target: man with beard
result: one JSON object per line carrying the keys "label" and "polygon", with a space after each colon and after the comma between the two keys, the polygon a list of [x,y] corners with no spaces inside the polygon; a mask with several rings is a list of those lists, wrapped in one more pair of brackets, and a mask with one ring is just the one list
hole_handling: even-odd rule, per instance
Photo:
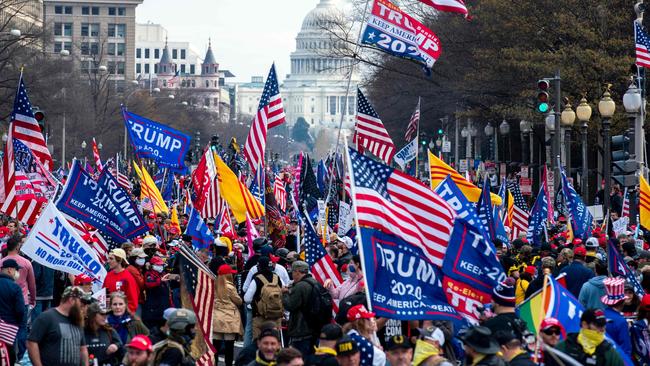
{"label": "man with beard", "polygon": [[81,287],[66,287],[63,293],[59,306],[48,310],[40,314],[33,323],[31,332],[28,337],[27,346],[30,359],[34,366],[69,366],[88,365],[88,353],[82,329],[83,309],[82,299],[85,294]]}
{"label": "man with beard", "polygon": [[146,366],[149,364],[153,351],[153,347],[151,341],[147,336],[143,335],[138,335],[132,338],[130,343],[126,345],[127,351],[125,366]]}

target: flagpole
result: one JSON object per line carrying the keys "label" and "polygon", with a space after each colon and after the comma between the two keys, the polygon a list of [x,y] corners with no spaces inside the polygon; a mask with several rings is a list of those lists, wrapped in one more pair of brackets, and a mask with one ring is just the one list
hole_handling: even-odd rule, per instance
{"label": "flagpole", "polygon": [[415,178],[418,179],[419,175],[419,144],[420,119],[422,118],[421,109],[421,98],[419,95],[418,100],[418,108],[417,106],[419,116],[418,120],[416,136],[416,149],[415,170]]}
{"label": "flagpole", "polygon": [[[542,320],[546,318],[546,315],[542,313],[544,313],[544,309],[546,300],[548,281],[548,275],[544,274],[544,279],[542,291],[542,296],[540,308],[540,313],[539,313],[542,319]],[[535,336],[536,336],[537,340],[534,353],[535,357],[537,357],[539,351],[540,343],[540,338],[537,333]],[[541,325],[541,321],[540,324],[535,324],[535,328],[537,331]]]}

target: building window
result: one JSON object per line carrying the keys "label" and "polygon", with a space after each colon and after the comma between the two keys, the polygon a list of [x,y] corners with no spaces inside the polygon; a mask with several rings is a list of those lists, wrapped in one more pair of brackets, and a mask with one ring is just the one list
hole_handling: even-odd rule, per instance
{"label": "building window", "polygon": [[55,42],[54,45],[54,52],[57,53],[62,52],[60,51],[64,49],[70,52],[72,52],[72,42]]}
{"label": "building window", "polygon": [[58,5],[56,6],[55,7],[55,14],[62,14],[71,15],[73,14],[72,7],[73,6],[64,6]]}
{"label": "building window", "polygon": [[180,66],[180,70],[181,74],[185,74],[186,70],[186,66],[185,64],[181,64]]}
{"label": "building window", "polygon": [[[154,64],[154,73],[158,73],[158,64]],[[145,65],[148,66],[148,65],[149,64]]]}
{"label": "building window", "polygon": [[209,80],[206,80],[205,83],[206,88],[209,88],[210,86]]}
{"label": "building window", "polygon": [[181,49],[180,52],[180,58],[182,59],[186,59],[186,51],[185,49]]}
{"label": "building window", "polygon": [[194,79],[191,80],[191,85],[193,88],[196,87],[196,83]]}
{"label": "building window", "polygon": [[123,43],[108,43],[108,55],[117,56],[124,56],[125,52],[125,44]]}
{"label": "building window", "polygon": [[54,30],[54,35],[59,36],[72,36],[73,23],[55,23]]}
{"label": "building window", "polygon": [[137,48],[136,51],[136,58],[141,58],[141,54],[143,53],[141,53],[142,49],[141,48]]}
{"label": "building window", "polygon": [[195,73],[195,64],[190,64],[190,74],[194,75]]}
{"label": "building window", "polygon": [[345,96],[341,96],[340,99],[340,110],[343,115],[345,115],[347,109],[346,106],[346,98]]}
{"label": "building window", "polygon": [[118,16],[126,16],[126,8],[124,7],[120,7],[116,10],[118,10]]}
{"label": "building window", "polygon": [[177,49],[173,49],[172,52],[172,57],[173,59],[177,59],[178,57],[178,51]]}
{"label": "building window", "polygon": [[147,63],[145,63],[144,66],[144,72],[145,74],[149,74],[150,70],[150,65]]}
{"label": "building window", "polygon": [[125,16],[126,14],[126,8],[124,7],[110,7],[109,6],[108,11],[109,16]]}
{"label": "building window", "polygon": [[352,97],[348,97],[348,114],[350,115],[354,115],[355,113],[355,97],[351,96]]}
{"label": "building window", "polygon": [[99,36],[100,24],[96,23],[82,23],[81,26],[81,36],[86,37],[97,37]]}
{"label": "building window", "polygon": [[123,75],[125,74],[125,70],[126,64],[124,61],[119,61],[115,64],[117,64],[117,70],[116,70],[118,75]]}
{"label": "building window", "polygon": [[335,96],[330,96],[329,99],[329,111],[330,115],[335,115],[337,110],[337,99],[339,99]]}
{"label": "building window", "polygon": [[99,43],[95,42],[82,42],[80,47],[82,56],[83,55],[98,55],[99,53]]}
{"label": "building window", "polygon": [[91,14],[94,15],[99,15],[100,13],[100,8],[98,7],[92,7],[91,10]]}
{"label": "building window", "polygon": [[88,6],[84,6],[80,9],[82,9],[82,15],[90,15],[90,7]]}
{"label": "building window", "polygon": [[205,98],[204,100],[204,104],[205,106],[209,106],[211,105],[210,101],[211,102],[210,98]]}
{"label": "building window", "polygon": [[126,24],[108,24],[108,37],[125,38],[126,30]]}
{"label": "building window", "polygon": [[142,69],[142,65],[139,63],[137,63],[136,66],[136,73],[139,74],[140,74]]}
{"label": "building window", "polygon": [[150,50],[149,48],[145,48],[144,51],[144,58],[146,59],[150,58]]}
{"label": "building window", "polygon": [[160,50],[156,48],[155,50],[154,48],[154,55],[155,59],[159,60],[160,58]]}

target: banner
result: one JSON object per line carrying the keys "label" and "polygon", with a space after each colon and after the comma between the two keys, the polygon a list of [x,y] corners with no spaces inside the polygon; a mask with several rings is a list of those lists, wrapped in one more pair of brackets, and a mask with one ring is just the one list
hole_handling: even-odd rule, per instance
{"label": "banner", "polygon": [[97,257],[94,250],[86,243],[55,207],[54,203],[50,202],[42,211],[38,220],[30,231],[26,241],[22,247],[22,252],[38,263],[50,268],[74,275],[85,274],[92,278],[96,284],[102,284],[107,274],[106,270]]}
{"label": "banner", "polygon": [[420,252],[411,245],[392,235],[382,233],[376,230],[364,228],[360,228],[363,249],[364,269],[368,291],[371,296],[372,310],[380,317],[404,320],[436,319],[463,322],[462,317],[447,301],[442,282],[442,274],[439,268],[430,261]]}
{"label": "banner", "polygon": [[189,217],[186,228],[185,234],[191,236],[192,246],[197,249],[209,248],[213,243],[215,238],[214,237],[205,223],[196,209],[187,204],[185,212]]}
{"label": "banner", "polygon": [[632,285],[635,292],[639,297],[643,297],[646,294],[642,286],[638,281],[636,277],[636,273],[629,268],[621,256],[618,251],[614,246],[611,241],[608,241],[607,248],[607,253],[609,272],[614,276],[619,276],[624,278]]}
{"label": "banner", "polygon": [[61,211],[79,220],[87,223],[106,234],[118,243],[122,243],[131,238],[145,234],[148,230],[141,215],[139,210],[126,191],[121,187],[113,176],[105,169],[96,181],[82,169],[78,161],[75,161],[69,174],[68,179],[55,206]]}
{"label": "banner", "polygon": [[136,154],[140,158],[149,158],[154,160],[162,167],[168,167],[177,171],[185,172],[186,168],[184,164],[184,160],[191,141],[190,136],[162,124],[152,121],[123,109],[123,115],[126,127],[128,131],[131,142]]}
{"label": "banner", "polygon": [[352,226],[352,221],[353,219],[351,209],[351,205],[343,201],[340,201],[339,206],[339,218],[337,236],[345,236]]}
{"label": "banner", "polygon": [[484,231],[483,225],[477,214],[476,205],[468,200],[461,190],[456,184],[450,174],[434,189],[434,192],[444,199],[456,212],[458,216],[457,217],[465,220],[469,224]]}
{"label": "banner", "polygon": [[413,139],[413,140],[404,146],[401,150],[396,153],[394,157],[394,161],[399,165],[401,169],[404,169],[405,165],[415,159],[417,155],[418,149],[417,143],[417,139]]}
{"label": "banner", "polygon": [[593,220],[593,217],[582,200],[566,177],[564,170],[561,171],[562,184],[562,189],[565,199],[566,205],[571,217],[571,225],[573,229],[574,237],[580,238],[584,241],[591,236],[591,228]]}
{"label": "banner", "polygon": [[371,45],[387,53],[421,63],[430,69],[439,57],[441,52],[440,40],[433,32],[418,21],[387,0],[375,0],[362,37],[361,43]]}

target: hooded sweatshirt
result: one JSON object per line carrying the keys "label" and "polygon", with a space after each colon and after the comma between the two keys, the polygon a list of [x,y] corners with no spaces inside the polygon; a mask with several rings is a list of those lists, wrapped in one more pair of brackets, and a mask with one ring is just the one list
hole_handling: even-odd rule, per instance
{"label": "hooded sweatshirt", "polygon": [[592,278],[583,285],[579,295],[578,299],[583,306],[587,309],[598,309],[605,310],[605,305],[601,301],[602,296],[606,295],[605,285],[604,287],[603,280],[608,276],[601,275]]}

